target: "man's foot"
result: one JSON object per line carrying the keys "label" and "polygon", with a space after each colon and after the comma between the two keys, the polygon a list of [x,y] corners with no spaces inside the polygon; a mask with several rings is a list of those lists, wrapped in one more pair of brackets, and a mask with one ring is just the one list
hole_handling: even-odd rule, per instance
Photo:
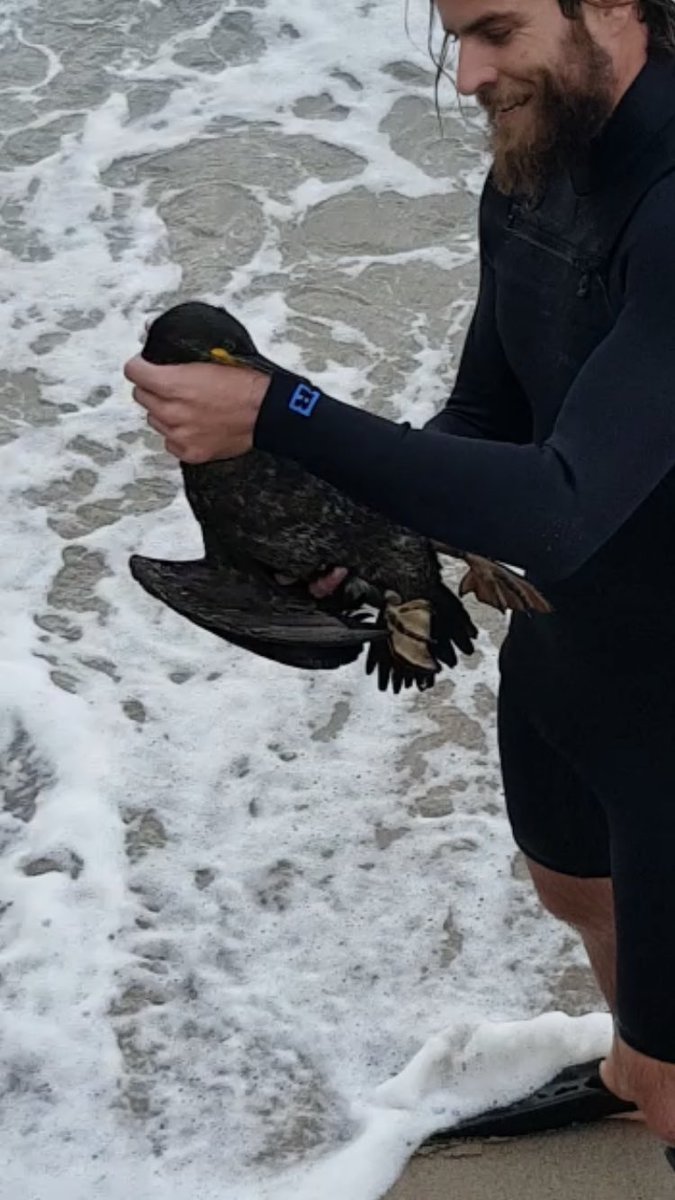
{"label": "man's foot", "polygon": [[[613,1059],[606,1059],[601,1062],[599,1068],[600,1077],[605,1087],[614,1094],[618,1094],[619,1086]],[[614,1114],[614,1119],[618,1119],[631,1120],[646,1123],[646,1117],[638,1108],[633,1112]]]}
{"label": "man's foot", "polygon": [[666,1144],[665,1154],[669,1165],[675,1169],[675,1063],[650,1057],[632,1048],[616,1032],[611,1052],[600,1064],[599,1071],[604,1087],[616,1094],[630,1095],[636,1098],[635,1110],[643,1116],[643,1120],[648,1129]]}

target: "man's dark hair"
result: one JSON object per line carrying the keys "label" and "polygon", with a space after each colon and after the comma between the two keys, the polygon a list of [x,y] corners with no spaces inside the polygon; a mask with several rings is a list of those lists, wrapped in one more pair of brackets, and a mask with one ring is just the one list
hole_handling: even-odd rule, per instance
{"label": "man's dark hair", "polygon": [[[675,57],[675,0],[636,0],[639,19],[648,27],[650,48]],[[440,111],[438,94],[441,81],[446,71],[447,61],[452,39],[450,34],[445,36],[440,51],[436,52],[433,45],[435,9],[435,0],[430,0],[430,16],[428,42],[429,52],[433,63],[436,68],[436,108],[440,121]],[[572,20],[580,19],[584,4],[601,4],[604,0],[558,0],[559,7],[566,18]],[[616,0],[616,3],[624,4],[627,0]]]}

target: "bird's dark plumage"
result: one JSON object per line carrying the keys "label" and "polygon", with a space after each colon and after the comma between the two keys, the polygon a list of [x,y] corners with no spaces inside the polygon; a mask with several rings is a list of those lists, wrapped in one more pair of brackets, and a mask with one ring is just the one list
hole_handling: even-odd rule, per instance
{"label": "bird's dark plumage", "polygon": [[[380,688],[431,687],[442,665],[456,666],[458,650],[471,655],[477,631],[460,599],[441,581],[438,552],[465,559],[470,567],[459,592],[475,591],[479,599],[501,608],[548,610],[546,603],[532,587],[507,568],[461,552],[439,547],[360,505],[290,461],[254,449],[241,457],[195,466],[181,463],[186,495],[204,536],[205,558],[196,562],[171,562],[134,556],[129,564],[134,578],[151,594],[198,625],[239,646],[284,664],[313,669],[330,669],[354,661],[368,643],[367,671],[376,673]],[[225,310],[195,301],[177,306],[153,321],[141,356],[155,364],[213,361],[250,366],[269,374],[282,369],[259,354],[247,330]],[[328,599],[314,600],[307,585],[337,565],[349,568],[347,581]],[[364,614],[364,604],[375,610],[369,620]]]}

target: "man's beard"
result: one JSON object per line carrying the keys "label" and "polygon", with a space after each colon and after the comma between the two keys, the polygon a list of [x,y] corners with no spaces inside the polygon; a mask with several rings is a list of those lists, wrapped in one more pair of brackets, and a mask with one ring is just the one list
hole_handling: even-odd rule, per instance
{"label": "man's beard", "polygon": [[[490,149],[493,155],[492,177],[498,190],[508,195],[515,194],[536,197],[541,194],[549,180],[581,159],[610,116],[614,106],[613,91],[614,76],[612,59],[591,37],[585,27],[574,23],[563,46],[560,61],[564,64],[557,72],[544,67],[519,87],[521,92],[505,96],[493,88],[480,90],[477,97],[487,113],[490,124]],[[497,108],[531,93],[523,128],[518,133],[518,124],[523,119],[516,114],[514,129],[495,120]]]}

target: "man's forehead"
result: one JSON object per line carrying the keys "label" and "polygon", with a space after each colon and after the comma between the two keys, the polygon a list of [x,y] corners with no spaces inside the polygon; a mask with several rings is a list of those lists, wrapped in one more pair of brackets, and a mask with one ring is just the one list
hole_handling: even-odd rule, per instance
{"label": "man's forehead", "polygon": [[[511,17],[519,21],[533,14],[533,0],[436,0],[436,5],[442,24],[447,31],[456,35],[464,34],[471,31],[474,25],[479,26],[491,20],[505,19]],[[539,7],[545,6],[545,0],[537,0]]]}

